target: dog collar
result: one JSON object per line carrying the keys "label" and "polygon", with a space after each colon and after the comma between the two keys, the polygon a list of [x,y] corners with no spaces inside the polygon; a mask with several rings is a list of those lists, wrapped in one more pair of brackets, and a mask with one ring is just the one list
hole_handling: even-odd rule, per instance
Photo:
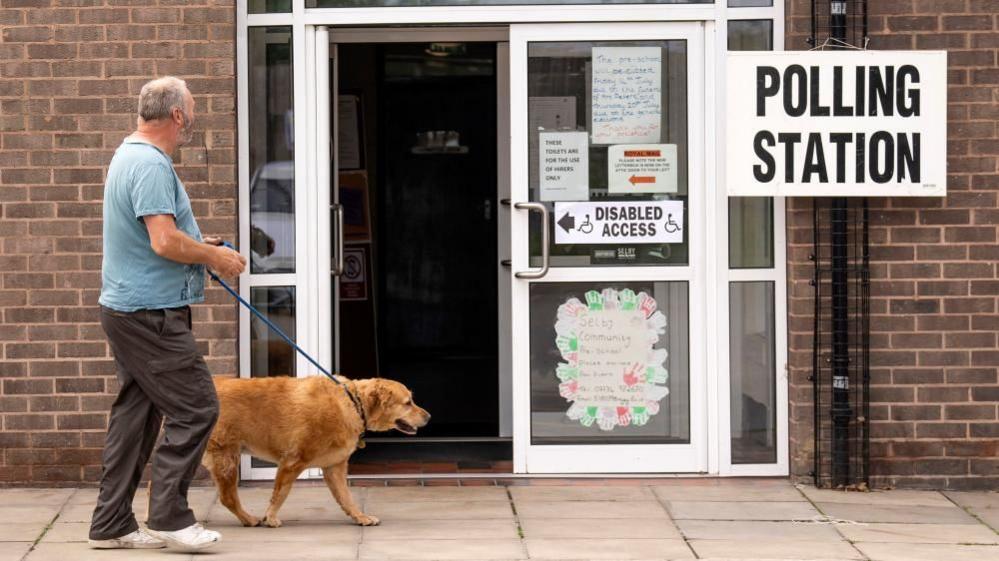
{"label": "dog collar", "polygon": [[354,392],[345,384],[343,386],[345,391],[353,404],[362,422],[362,428],[360,434],[359,434],[356,448],[359,449],[364,448],[366,445],[365,441],[367,425],[366,414],[362,403],[358,395]]}

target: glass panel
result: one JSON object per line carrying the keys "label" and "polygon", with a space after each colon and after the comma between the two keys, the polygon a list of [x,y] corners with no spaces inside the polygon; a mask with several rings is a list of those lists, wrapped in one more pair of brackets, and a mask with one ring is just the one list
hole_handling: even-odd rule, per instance
{"label": "glass panel", "polygon": [[[250,320],[250,377],[287,376],[294,376],[296,371],[294,350],[265,324],[259,319],[251,315]],[[290,337],[295,338],[295,288],[291,286],[277,286],[273,287],[250,287],[250,301],[262,314],[279,327]],[[251,456],[251,466],[255,468],[268,467],[275,467],[275,464]]]}
{"label": "glass panel", "polygon": [[769,7],[773,5],[773,0],[728,0],[728,7]]}
{"label": "glass panel", "polygon": [[249,90],[248,101],[249,132],[251,273],[286,273],[295,271],[294,158],[293,99],[292,74],[292,38],[291,27],[251,27],[248,31]]}
{"label": "glass panel", "polygon": [[[687,265],[688,261],[687,210],[687,46],[684,40],[663,41],[577,42],[537,42],[528,44],[528,129],[530,201],[544,201],[551,209],[551,266]],[[531,267],[540,266],[541,224],[537,214],[532,214],[530,234]],[[609,212],[625,213],[626,219],[609,219]],[[589,202],[569,208],[566,203]]]}
{"label": "glass panel", "polygon": [[776,462],[776,374],[775,339],[774,283],[767,281],[730,283],[730,394],[731,462],[735,464]]}
{"label": "glass panel", "polygon": [[773,199],[769,197],[730,197],[728,201],[729,209],[729,267],[734,269],[743,268],[774,268],[774,228]]}
{"label": "glass panel", "polygon": [[252,14],[259,13],[289,13],[292,11],[291,0],[248,0],[248,13]]}
{"label": "glass panel", "polygon": [[557,5],[561,4],[572,5],[599,4],[711,4],[714,0],[306,0],[306,8],[348,8],[371,7],[424,6],[455,6],[478,5]]}
{"label": "glass panel", "polygon": [[531,439],[533,444],[686,444],[690,441],[688,282],[609,282],[605,283],[535,283],[530,288]]}
{"label": "glass panel", "polygon": [[[293,348],[258,318],[250,316],[250,377],[287,376],[295,376],[295,358]],[[251,303],[265,316],[274,323],[291,338],[295,339],[295,286],[277,286],[275,287],[251,287],[250,292]]]}
{"label": "glass panel", "polygon": [[728,24],[728,51],[767,51],[773,48],[772,34],[773,20],[730,20]]}

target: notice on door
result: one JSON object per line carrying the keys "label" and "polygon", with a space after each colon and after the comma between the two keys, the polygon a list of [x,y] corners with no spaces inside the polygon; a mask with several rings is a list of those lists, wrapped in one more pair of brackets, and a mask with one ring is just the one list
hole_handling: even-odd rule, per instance
{"label": "notice on door", "polygon": [[645,202],[583,202],[555,204],[555,244],[666,244],[683,242],[683,201],[649,201]]}
{"label": "notice on door", "polygon": [[677,146],[673,144],[635,144],[633,145],[613,145],[608,148],[608,188],[610,193],[618,194],[645,193],[677,193]]}
{"label": "notice on door", "polygon": [[660,410],[660,401],[668,395],[668,373],[664,366],[668,354],[665,348],[654,348],[666,330],[667,317],[659,310],[655,299],[644,292],[636,293],[630,289],[605,288],[584,293],[585,303],[574,296],[558,307],[555,342],[563,360],[556,368],[560,395],[570,403],[566,416],[588,427],[596,423],[600,429],[609,431],[618,426],[642,426]]}
{"label": "notice on door", "polygon": [[341,301],[362,301],[367,300],[367,287],[365,270],[366,268],[366,253],[364,248],[349,248],[344,250],[344,269],[343,274],[340,280],[340,297]]}
{"label": "notice on door", "polygon": [[589,199],[589,177],[588,138],[586,132],[541,132],[539,136],[539,153],[540,201],[584,201]]}
{"label": "notice on door", "polygon": [[656,143],[661,142],[662,90],[662,49],[658,47],[593,47],[592,52],[591,100],[592,142],[596,144]]}

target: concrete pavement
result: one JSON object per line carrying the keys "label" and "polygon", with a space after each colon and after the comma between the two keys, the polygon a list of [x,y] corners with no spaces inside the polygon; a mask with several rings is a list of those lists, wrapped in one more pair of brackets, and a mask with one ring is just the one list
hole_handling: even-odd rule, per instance
{"label": "concrete pavement", "polygon": [[[94,489],[0,489],[0,561],[87,561],[126,560],[212,561],[355,560],[612,560],[751,559],[913,561],[999,561],[999,493],[908,491],[849,493],[794,486],[780,479],[696,479],[621,481],[575,481],[570,485],[535,479],[525,485],[468,487],[354,487],[353,492],[366,511],[382,519],[381,526],[364,528],[351,525],[324,487],[300,481],[280,512],[283,528],[244,528],[218,503],[214,488],[192,489],[190,501],[199,519],[223,534],[223,543],[205,554],[193,555],[165,551],[97,551],[86,548],[87,525],[97,495]],[[250,513],[262,514],[270,489],[241,488],[241,496]],[[142,490],[134,505],[141,520],[145,513]]]}

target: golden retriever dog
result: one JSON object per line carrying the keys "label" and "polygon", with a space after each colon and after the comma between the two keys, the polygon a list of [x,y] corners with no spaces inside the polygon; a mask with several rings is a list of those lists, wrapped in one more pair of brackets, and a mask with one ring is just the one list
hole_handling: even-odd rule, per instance
{"label": "golden retriever dog", "polygon": [[[234,514],[244,526],[282,526],[278,513],[294,482],[305,469],[315,467],[322,468],[324,480],[341,508],[355,523],[366,526],[379,524],[378,518],[363,513],[354,501],[347,482],[347,462],[356,448],[363,427],[361,418],[354,404],[342,387],[323,376],[312,376],[304,378],[276,377],[248,379],[216,378],[215,383],[220,404],[220,416],[209,441],[202,462],[208,469],[218,487],[220,502]],[[366,415],[368,431],[387,431],[393,429],[411,435],[429,422],[430,414],[415,404],[410,391],[402,384],[388,379],[376,378],[353,381],[340,377],[362,404]],[[241,505],[237,491],[239,458],[241,451],[278,464],[272,497],[262,520],[246,512]]]}

